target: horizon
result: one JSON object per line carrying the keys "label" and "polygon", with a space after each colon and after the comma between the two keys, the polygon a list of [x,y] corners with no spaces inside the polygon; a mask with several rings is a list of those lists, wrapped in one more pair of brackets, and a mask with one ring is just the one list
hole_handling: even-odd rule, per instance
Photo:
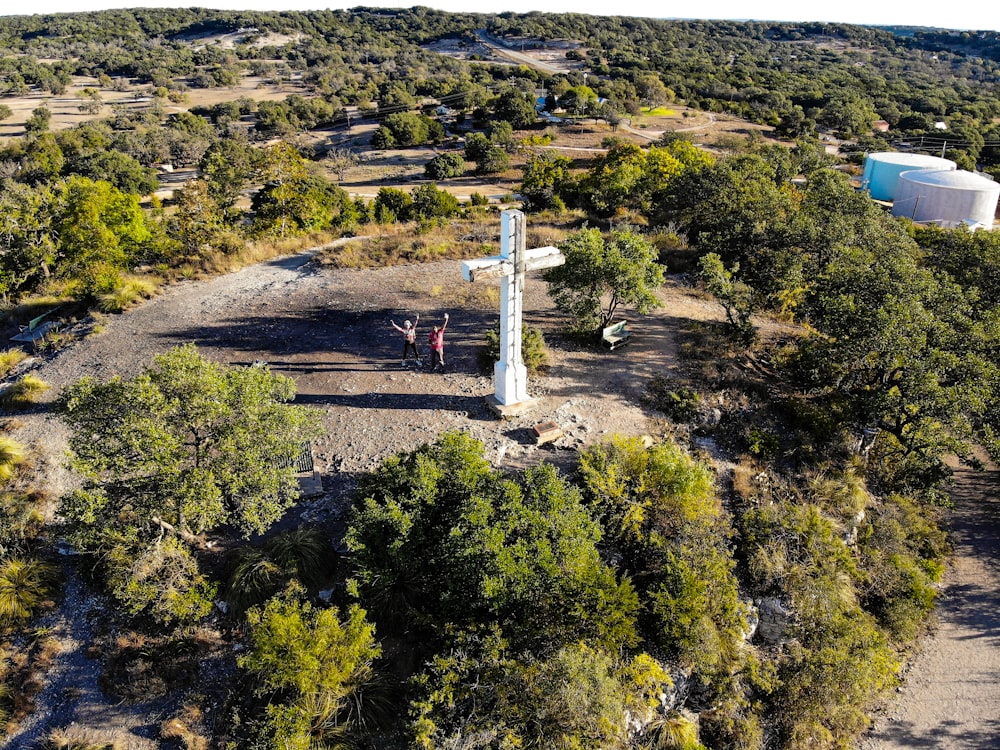
{"label": "horizon", "polygon": [[[746,4],[732,0],[709,0],[699,4],[700,15],[692,16],[670,13],[671,8],[644,0],[627,0],[614,6],[618,12],[607,13],[607,4],[594,0],[508,0],[502,6],[487,12],[494,14],[505,12],[581,13],[586,15],[635,17],[685,21],[695,20],[714,21],[797,23],[845,23],[855,25],[929,28],[953,31],[1000,31],[1000,8],[990,5],[986,11],[965,0],[945,6],[916,7],[899,3],[872,4],[854,0],[826,6],[820,12],[816,7],[789,0],[768,0],[753,6],[757,13],[748,17]],[[31,13],[0,11],[1,16],[31,16],[122,9],[158,8],[198,8],[235,11],[298,11],[348,9],[360,7],[391,8],[429,7],[446,12],[473,12],[460,0],[433,0],[429,2],[395,2],[391,0],[373,0],[369,2],[325,2],[313,0],[213,0],[194,2],[182,0],[123,2],[100,0],[39,0],[33,4]]]}

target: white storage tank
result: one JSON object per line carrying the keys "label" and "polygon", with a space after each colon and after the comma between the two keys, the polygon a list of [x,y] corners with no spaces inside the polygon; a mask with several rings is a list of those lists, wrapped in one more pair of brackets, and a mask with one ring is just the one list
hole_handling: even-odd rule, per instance
{"label": "white storage tank", "polygon": [[896,152],[879,152],[866,155],[861,184],[862,189],[867,190],[873,199],[891,202],[894,198],[899,176],[904,172],[917,169],[946,170],[954,170],[958,167],[954,161],[924,154]]}
{"label": "white storage tank", "polygon": [[917,170],[902,173],[899,177],[892,214],[922,222],[932,222],[951,229],[961,224],[981,225],[991,229],[1000,196],[1000,184],[982,175],[960,170]]}

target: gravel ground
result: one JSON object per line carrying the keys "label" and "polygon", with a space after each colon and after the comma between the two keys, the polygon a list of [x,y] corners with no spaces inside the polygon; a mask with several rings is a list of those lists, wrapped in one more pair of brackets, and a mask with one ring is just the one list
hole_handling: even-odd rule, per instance
{"label": "gravel ground", "polygon": [[952,496],[956,507],[950,515],[950,529],[955,550],[937,608],[937,625],[911,663],[897,701],[878,719],[870,735],[861,744],[862,750],[899,750],[917,748],[948,750],[986,750],[1000,747],[1000,499],[996,496],[1000,472],[995,469],[981,473],[963,468],[956,473],[956,484]]}

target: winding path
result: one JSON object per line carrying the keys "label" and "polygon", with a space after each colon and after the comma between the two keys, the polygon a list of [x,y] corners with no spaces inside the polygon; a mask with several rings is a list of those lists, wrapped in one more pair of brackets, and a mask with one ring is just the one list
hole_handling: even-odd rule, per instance
{"label": "winding path", "polygon": [[957,471],[950,522],[954,554],[939,601],[936,628],[912,663],[898,700],[878,722],[861,746],[864,750],[898,750],[920,748],[947,750],[986,750],[1000,747],[1000,498],[998,492],[1000,473],[996,468],[980,473],[965,468]]}

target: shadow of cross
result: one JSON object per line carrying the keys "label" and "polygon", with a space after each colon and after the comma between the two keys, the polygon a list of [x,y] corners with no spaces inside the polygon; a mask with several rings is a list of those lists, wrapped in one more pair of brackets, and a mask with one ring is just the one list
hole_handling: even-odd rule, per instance
{"label": "shadow of cross", "polygon": [[525,217],[521,211],[508,210],[501,213],[501,255],[462,262],[463,277],[470,282],[501,276],[500,343],[500,360],[494,367],[496,402],[505,407],[532,401],[527,392],[527,371],[522,359],[522,314],[525,271],[549,268],[564,264],[565,258],[558,248],[550,246],[525,250]]}

